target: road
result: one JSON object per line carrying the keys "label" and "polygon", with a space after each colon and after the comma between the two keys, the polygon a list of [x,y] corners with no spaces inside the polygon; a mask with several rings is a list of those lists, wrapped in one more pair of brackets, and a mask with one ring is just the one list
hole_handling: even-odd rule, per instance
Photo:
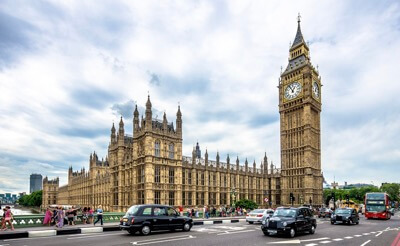
{"label": "road", "polygon": [[392,244],[395,240],[400,240],[400,218],[397,213],[393,218],[387,221],[383,220],[366,220],[361,217],[359,225],[331,225],[329,219],[317,219],[317,227],[315,235],[304,234],[294,238],[276,237],[268,237],[263,235],[258,224],[249,225],[245,223],[219,224],[214,225],[194,226],[191,231],[186,233],[181,231],[171,232],[152,232],[151,236],[130,235],[124,231],[120,231],[97,234],[81,234],[39,238],[13,239],[0,241],[0,246],[51,246],[55,245],[60,246],[64,245],[68,246],[77,245],[93,246],[106,245],[114,246],[123,245],[161,245],[178,246],[223,245],[236,246],[251,245],[302,245],[306,246],[329,245],[385,246],[400,246],[400,242]]}

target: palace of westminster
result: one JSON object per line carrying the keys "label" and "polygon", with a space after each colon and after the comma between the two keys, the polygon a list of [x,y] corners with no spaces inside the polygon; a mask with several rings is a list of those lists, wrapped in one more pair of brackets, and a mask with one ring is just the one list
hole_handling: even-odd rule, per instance
{"label": "palace of westminster", "polygon": [[281,169],[276,168],[268,159],[266,153],[258,168],[255,162],[249,164],[247,158],[242,166],[238,157],[232,161],[228,155],[223,161],[217,152],[215,160],[210,160],[206,149],[203,158],[198,142],[190,157],[182,156],[182,143],[183,139],[182,126],[182,115],[179,105],[176,115],[176,125],[168,121],[164,112],[163,121],[152,118],[152,105],[149,96],[146,105],[145,115],[140,118],[136,105],[133,115],[133,136],[125,135],[123,117],[121,117],[118,130],[112,125],[107,157],[100,160],[95,152],[90,155],[89,170],[73,171],[71,166],[68,173],[68,184],[60,187],[58,178],[50,180],[46,177],[43,181],[43,207],[53,204],[69,204],[84,207],[96,207],[101,204],[106,211],[126,211],[132,204],[166,204],[177,206],[190,207],[208,205],[212,206],[229,205],[233,202],[244,198],[253,200],[262,207],[285,205],[291,205],[290,194],[294,196],[294,205],[310,204],[315,205],[322,205],[322,188],[323,178],[321,170],[320,116],[321,110],[321,79],[318,72],[311,64],[308,46],[304,40],[298,19],[297,33],[289,52],[289,61],[287,67],[281,74],[279,82],[280,141],[281,147]]}

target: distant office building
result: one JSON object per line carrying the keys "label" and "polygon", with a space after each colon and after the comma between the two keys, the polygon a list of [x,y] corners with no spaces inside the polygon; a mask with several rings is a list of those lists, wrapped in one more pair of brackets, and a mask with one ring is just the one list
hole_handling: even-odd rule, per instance
{"label": "distant office building", "polygon": [[31,174],[30,177],[30,193],[32,193],[36,191],[42,190],[42,175],[40,174]]}

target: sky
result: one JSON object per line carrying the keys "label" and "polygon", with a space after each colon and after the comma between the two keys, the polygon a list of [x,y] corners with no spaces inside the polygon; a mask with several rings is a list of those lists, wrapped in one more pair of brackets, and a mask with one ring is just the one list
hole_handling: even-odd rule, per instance
{"label": "sky", "polygon": [[36,172],[53,179],[59,175],[61,184],[66,184],[68,167],[88,169],[90,152],[96,151],[100,157],[106,157],[112,123],[118,123],[121,115],[125,123],[125,132],[132,134],[132,114],[136,103],[142,116],[149,93],[153,107],[153,116],[160,118],[165,111],[169,122],[175,122],[179,103],[183,117],[183,155],[190,156],[194,144],[198,141],[204,154],[207,147],[209,158],[215,160],[216,151],[224,161],[227,155],[244,163],[245,158],[259,166],[265,152],[274,164],[280,167],[280,151],[278,97],[278,86],[281,67],[285,68],[288,62],[289,46],[296,34],[298,13],[300,13],[303,36],[309,42],[311,61],[319,70],[322,80],[322,110],[321,117],[322,171],[327,182],[367,183],[377,185],[383,182],[399,182],[400,165],[400,71],[399,67],[400,47],[400,1],[311,0],[307,1],[114,1],[30,1],[2,0],[0,6],[0,192],[29,192],[29,175]]}

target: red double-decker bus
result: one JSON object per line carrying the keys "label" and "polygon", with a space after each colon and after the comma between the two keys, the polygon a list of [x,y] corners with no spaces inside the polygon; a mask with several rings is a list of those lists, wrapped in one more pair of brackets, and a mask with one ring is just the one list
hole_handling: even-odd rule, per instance
{"label": "red double-decker bus", "polygon": [[390,219],[391,217],[391,213],[389,212],[390,204],[388,194],[383,192],[376,192],[372,193],[366,193],[365,198],[365,217],[368,219],[372,218],[385,219]]}

